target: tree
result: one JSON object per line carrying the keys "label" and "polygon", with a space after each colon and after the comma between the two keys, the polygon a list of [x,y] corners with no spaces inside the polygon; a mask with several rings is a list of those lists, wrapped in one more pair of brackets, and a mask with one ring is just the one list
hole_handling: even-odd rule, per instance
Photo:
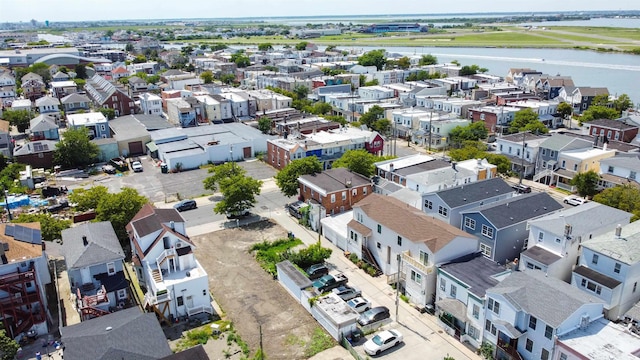
{"label": "tree", "polygon": [[282,193],[287,196],[292,196],[297,194],[298,190],[298,178],[303,175],[319,173],[323,170],[323,166],[315,156],[311,156],[300,159],[293,160],[286,166],[275,176],[276,182]]}
{"label": "tree", "polygon": [[97,221],[107,221],[111,222],[116,234],[123,245],[128,245],[129,241],[125,227],[142,207],[142,206],[148,202],[147,198],[139,194],[136,189],[128,188],[124,188],[118,193],[107,193],[99,202],[96,209]]}
{"label": "tree", "polygon": [[586,197],[591,197],[597,193],[597,188],[600,177],[595,171],[591,170],[590,171],[579,173],[575,175],[571,181],[572,185],[576,186],[578,192],[581,196]]}
{"label": "tree", "polygon": [[542,122],[538,121],[537,122],[533,122],[528,124],[525,126],[523,131],[528,131],[535,134],[545,134],[549,132],[549,130]]}
{"label": "tree", "polygon": [[10,163],[4,167],[0,173],[0,183],[4,189],[7,189],[11,192],[23,192],[23,190],[19,184],[21,184],[16,180],[20,178],[20,172],[25,170],[25,165],[17,163]]}
{"label": "tree", "polygon": [[250,59],[243,51],[239,51],[231,55],[231,61],[235,63],[238,68],[243,68],[251,65]]}
{"label": "tree", "polygon": [[3,330],[0,330],[0,360],[14,360],[20,348],[20,345],[16,341],[11,338],[7,336],[2,323],[0,323],[0,328]]}
{"label": "tree", "polygon": [[114,33],[113,30],[109,29],[111,30],[107,30],[104,35],[106,36],[104,37],[112,37]]}
{"label": "tree", "polygon": [[220,76],[220,81],[221,81],[225,84],[232,84],[235,82],[236,78],[234,74],[224,74]]}
{"label": "tree", "polygon": [[497,166],[497,172],[503,174],[508,174],[511,170],[511,161],[504,155],[499,154],[485,153],[484,156],[490,164]]}
{"label": "tree", "polygon": [[621,94],[618,98],[613,101],[613,106],[619,113],[633,107],[633,103],[627,94]]}
{"label": "tree", "polygon": [[337,48],[336,45],[329,45],[325,48],[325,52],[331,52],[336,51]]}
{"label": "tree", "polygon": [[270,118],[266,117],[261,117],[258,121],[258,128],[263,134],[267,134],[270,132],[272,124],[272,120]]}
{"label": "tree", "polygon": [[358,63],[363,66],[376,66],[378,71],[383,70],[386,63],[386,52],[383,48],[378,50],[373,50],[363,54],[358,60]]}
{"label": "tree", "polygon": [[5,120],[9,121],[10,125],[15,126],[19,132],[24,133],[28,129],[30,125],[31,115],[28,110],[5,110],[3,116]]}
{"label": "tree", "polygon": [[258,50],[261,51],[265,52],[273,50],[273,45],[270,43],[263,43],[258,45]]}
{"label": "tree", "polygon": [[516,133],[526,131],[526,126],[532,123],[539,122],[538,114],[531,109],[530,108],[526,108],[515,113],[514,118],[510,125],[509,132],[512,133]]}
{"label": "tree", "polygon": [[[219,183],[223,199],[216,204],[214,208],[214,212],[219,214],[232,213],[241,213],[253,207],[257,201],[256,197],[261,191],[262,181],[242,174],[222,179]],[[240,167],[236,164],[230,163],[236,167]]]}
{"label": "tree", "polygon": [[572,114],[573,114],[573,109],[571,105],[565,102],[561,102],[558,106],[556,112],[561,115],[564,120],[568,120],[570,119]]}
{"label": "tree", "polygon": [[75,66],[74,71],[76,74],[76,78],[85,79],[87,79],[88,76],[86,70],[86,66],[83,64],[78,64],[76,65]]}
{"label": "tree", "polygon": [[593,200],[599,203],[624,211],[635,214],[631,220],[632,222],[640,219],[640,189],[637,188],[629,184],[626,185],[618,186],[605,189],[600,193],[594,196]]}
{"label": "tree", "polygon": [[330,114],[333,109],[331,105],[325,102],[318,102],[314,104],[312,109],[312,113],[318,115]]}
{"label": "tree", "polygon": [[391,130],[391,121],[387,119],[378,119],[373,123],[372,128],[372,129],[385,136],[389,134]]}
{"label": "tree", "polygon": [[87,127],[81,127],[76,129],[71,128],[66,131],[60,141],[56,144],[56,148],[54,152],[54,162],[66,168],[77,167],[83,167],[92,163],[93,163],[98,156],[100,151],[97,145],[89,140],[89,135]]}
{"label": "tree", "polygon": [[409,58],[405,56],[400,58],[396,61],[396,65],[401,69],[408,69],[411,67],[411,63]]}
{"label": "tree", "polygon": [[40,224],[42,239],[46,241],[52,241],[57,239],[61,239],[61,231],[70,228],[72,223],[70,220],[65,220],[54,218],[49,214],[42,213],[32,214],[23,213],[11,222],[16,223],[22,223],[39,222]]}
{"label": "tree", "polygon": [[374,86],[379,85],[379,83],[378,79],[371,79],[373,80],[364,83],[364,86]]}
{"label": "tree", "polygon": [[375,122],[379,119],[385,118],[384,117],[384,109],[378,105],[374,105],[365,113],[360,117],[359,121],[363,124],[370,128],[372,128]]}
{"label": "tree", "polygon": [[81,188],[74,189],[74,191],[69,194],[69,201],[76,204],[76,208],[80,211],[84,211],[93,210],[97,209],[99,203],[109,192],[108,188],[104,186],[94,186],[87,189]]}
{"label": "tree", "polygon": [[103,107],[98,110],[108,119],[106,120],[111,120],[115,118],[116,112],[115,114],[115,109]]}
{"label": "tree", "polygon": [[75,78],[71,81],[75,81],[74,82],[78,88],[84,88],[85,84],[86,84],[86,80],[77,78]]}
{"label": "tree", "polygon": [[308,94],[309,94],[309,89],[305,86],[301,85],[297,85],[293,90],[294,95],[295,93],[295,98],[298,99],[306,99]]}
{"label": "tree", "polygon": [[597,105],[595,106],[592,105],[582,113],[582,116],[578,120],[581,126],[584,122],[589,122],[593,120],[600,119],[616,119],[620,115],[616,109],[610,108],[605,106],[601,106]]}
{"label": "tree", "polygon": [[305,50],[308,44],[308,42],[304,41],[295,45],[295,49],[300,51]]}
{"label": "tree", "polygon": [[366,177],[372,176],[375,170],[374,164],[376,161],[376,156],[363,149],[359,149],[357,150],[348,150],[338,159],[332,164],[333,168],[346,168],[351,171],[362,175]]}
{"label": "tree", "polygon": [[135,64],[139,63],[143,63],[147,62],[147,60],[146,56],[142,54],[139,54],[131,61]]}
{"label": "tree", "polygon": [[205,189],[210,190],[215,192],[218,188],[217,185],[223,180],[227,178],[231,178],[240,175],[245,175],[246,171],[241,167],[233,162],[228,162],[213,167],[208,170],[208,173],[211,175],[203,180],[203,184]]}
{"label": "tree", "polygon": [[225,44],[215,43],[210,45],[210,49],[213,51],[217,51],[226,49],[228,46]]}
{"label": "tree", "polygon": [[474,141],[483,140],[487,138],[488,132],[483,121],[471,123],[465,126],[458,126],[453,129],[449,132],[449,136],[452,143],[461,143],[464,141],[472,140]]}
{"label": "tree", "polygon": [[592,100],[590,106],[601,106],[608,107],[610,103],[608,94],[598,94],[600,95],[595,95]]}
{"label": "tree", "polygon": [[128,52],[132,52],[134,51],[134,47],[132,43],[127,43],[125,46],[125,51]]}
{"label": "tree", "polygon": [[205,84],[209,84],[213,82],[214,76],[212,72],[210,71],[205,71],[200,74],[200,78],[202,79]]}
{"label": "tree", "polygon": [[465,65],[464,67],[463,65],[460,71],[460,76],[467,76],[476,74],[478,72],[479,68],[477,65],[473,65],[469,66]]}
{"label": "tree", "polygon": [[430,54],[426,54],[428,55],[423,55],[419,62],[420,67],[421,66],[432,65],[436,65],[438,62],[437,57],[434,56]]}
{"label": "tree", "polygon": [[486,157],[486,144],[478,141],[465,141],[462,147],[457,149],[453,149],[449,151],[449,155],[452,160],[457,161],[462,161],[472,159],[482,158]]}

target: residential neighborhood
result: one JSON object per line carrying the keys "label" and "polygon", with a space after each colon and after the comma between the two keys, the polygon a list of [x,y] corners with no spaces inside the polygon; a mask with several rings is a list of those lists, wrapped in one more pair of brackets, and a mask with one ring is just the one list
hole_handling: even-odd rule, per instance
{"label": "residential neighborhood", "polygon": [[197,21],[173,24],[172,40],[158,40],[164,33],[76,28],[43,38],[47,30],[0,32],[0,181],[2,188],[0,235],[0,342],[15,344],[14,357],[33,359],[234,359],[502,359],[513,360],[632,359],[640,355],[640,177],[640,114],[627,94],[618,94],[599,84],[580,84],[570,76],[521,67],[498,74],[467,61],[440,61],[434,56],[313,42],[326,36],[407,36],[438,31],[432,26],[412,22],[294,26],[283,35],[290,45],[188,41],[264,35],[252,24],[200,26]]}

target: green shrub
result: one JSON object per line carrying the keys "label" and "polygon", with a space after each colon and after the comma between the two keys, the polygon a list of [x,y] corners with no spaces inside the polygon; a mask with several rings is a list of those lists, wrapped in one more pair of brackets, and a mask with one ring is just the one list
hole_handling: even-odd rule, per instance
{"label": "green shrub", "polygon": [[322,263],[329,258],[332,252],[331,249],[322,247],[320,243],[314,243],[308,247],[297,252],[291,253],[288,254],[288,258],[291,262],[295,264],[301,268],[305,269],[314,264]]}

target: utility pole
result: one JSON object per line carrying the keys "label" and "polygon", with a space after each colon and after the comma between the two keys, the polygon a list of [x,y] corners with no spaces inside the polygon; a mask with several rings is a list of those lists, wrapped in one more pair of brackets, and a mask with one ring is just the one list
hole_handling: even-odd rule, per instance
{"label": "utility pole", "polygon": [[401,256],[399,253],[398,258],[398,264],[396,282],[396,287],[395,308],[395,314],[396,322],[399,322],[398,316],[399,306],[399,295],[400,281],[401,261]]}
{"label": "utility pole", "polygon": [[429,153],[431,150],[432,130],[432,111],[430,111],[429,121],[428,138],[428,147]]}
{"label": "utility pole", "polygon": [[519,181],[519,185],[522,185],[525,169],[524,165],[525,153],[526,144],[525,139],[526,141],[526,135],[527,131],[523,131],[522,145],[521,164],[521,169]]}
{"label": "utility pole", "polygon": [[4,191],[5,199],[5,203],[7,211],[8,217],[8,221],[10,222],[13,220],[8,199],[8,191],[5,187]]}

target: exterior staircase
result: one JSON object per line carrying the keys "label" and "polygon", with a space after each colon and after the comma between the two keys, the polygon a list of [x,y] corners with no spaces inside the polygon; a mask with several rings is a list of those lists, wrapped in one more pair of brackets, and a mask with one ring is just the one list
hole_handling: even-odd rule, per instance
{"label": "exterior staircase", "polygon": [[376,271],[376,276],[378,276],[383,273],[375,258],[366,246],[362,246],[362,248],[363,260],[371,265]]}
{"label": "exterior staircase", "polygon": [[83,319],[88,319],[96,317],[104,316],[105,315],[110,314],[110,312],[94,307],[90,306],[92,307],[86,307],[81,310],[82,314],[81,314]]}
{"label": "exterior staircase", "polygon": [[152,275],[153,279],[156,283],[164,281],[160,270],[158,269],[153,269],[152,271]]}
{"label": "exterior staircase", "polygon": [[553,170],[548,169],[544,169],[544,170],[539,172],[535,174],[534,175],[532,180],[535,182],[538,182],[543,178],[547,176],[552,176],[553,174]]}

